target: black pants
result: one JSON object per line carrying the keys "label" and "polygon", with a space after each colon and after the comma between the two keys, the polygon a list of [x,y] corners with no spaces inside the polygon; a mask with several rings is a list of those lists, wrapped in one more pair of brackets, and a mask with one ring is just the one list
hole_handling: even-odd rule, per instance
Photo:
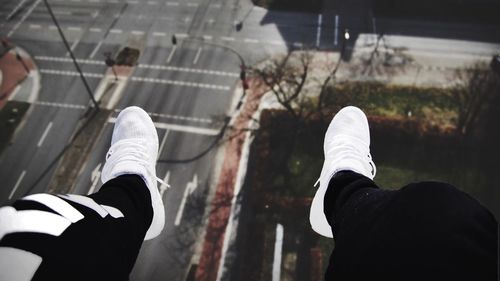
{"label": "black pants", "polygon": [[488,280],[498,280],[498,223],[490,212],[470,196],[445,183],[431,182],[421,182],[408,185],[397,191],[380,190],[372,180],[353,172],[344,171],[336,174],[330,183],[325,196],[324,210],[333,231],[335,244],[325,276],[325,280]]}
{"label": "black pants", "polygon": [[[141,177],[134,175],[124,175],[107,182],[98,192],[89,196],[62,196],[44,195],[50,202],[29,200],[30,197],[16,201],[12,206],[19,215],[24,211],[33,212],[42,219],[48,215],[57,222],[70,218],[81,217],[79,221],[61,226],[65,230],[60,234],[47,234],[55,230],[49,226],[39,225],[36,229],[28,231],[20,231],[20,227],[15,227],[13,232],[6,234],[0,241],[0,263],[6,263],[8,259],[14,259],[18,258],[22,261],[11,268],[11,272],[0,272],[0,276],[25,274],[29,276],[30,271],[35,272],[32,280],[127,280],[135,262],[147,230],[152,220],[153,213],[149,191]],[[56,206],[65,206],[64,210],[58,212]],[[9,219],[5,214],[0,219]],[[1,225],[5,232],[6,226]],[[73,212],[67,211],[73,207]],[[60,199],[65,200],[61,204]],[[68,208],[67,203],[72,206]]]}

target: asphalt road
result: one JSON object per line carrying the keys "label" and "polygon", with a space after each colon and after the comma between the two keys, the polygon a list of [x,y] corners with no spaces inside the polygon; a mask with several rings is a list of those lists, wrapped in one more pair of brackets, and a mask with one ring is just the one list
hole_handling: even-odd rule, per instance
{"label": "asphalt road", "polygon": [[[150,112],[157,125],[161,146],[160,159],[185,159],[195,155],[210,144],[221,124],[218,120],[229,113],[238,79],[240,60],[234,52],[220,45],[236,50],[251,65],[279,52],[292,48],[314,47],[324,50],[338,50],[343,30],[350,27],[354,36],[378,27],[394,34],[402,32],[390,21],[366,22],[354,16],[340,16],[335,21],[335,13],[320,15],[296,13],[270,12],[251,5],[250,1],[236,0],[146,1],[100,0],[49,0],[76,57],[81,60],[81,66],[87,77],[91,89],[95,90],[105,71],[104,52],[116,54],[122,46],[133,45],[141,50],[139,62],[117,104],[113,116],[126,106],[137,105]],[[42,1],[38,0],[4,0],[0,8],[0,18],[11,17],[1,23],[0,33],[33,54],[42,75],[42,88],[37,101],[12,145],[0,157],[0,175],[4,188],[0,189],[0,202],[4,203],[10,198],[15,199],[25,194],[45,191],[52,175],[53,169],[38,181],[42,172],[68,142],[87,107],[89,99]],[[215,179],[213,172],[216,149],[200,159],[184,164],[157,164],[157,176],[167,178],[172,187],[164,192],[166,215],[166,227],[160,238],[145,242],[130,280],[184,280],[189,268],[196,242],[200,240],[202,217],[207,204],[206,197]],[[111,137],[113,124],[108,122],[92,151],[72,192],[85,194],[100,187],[98,177]],[[490,42],[491,34],[477,33],[478,27],[464,27],[449,26],[435,33],[448,33],[463,41],[454,46],[454,52],[466,56],[487,56],[499,49],[497,44],[465,41],[470,39]],[[397,43],[442,59],[443,53],[449,45],[449,41],[431,40],[424,43],[411,37],[400,39]],[[432,26],[408,22],[406,28],[413,35],[428,34]],[[179,41],[176,47],[172,46],[171,37],[174,33]],[[241,31],[235,31],[234,24],[243,21]],[[487,27],[489,32],[498,32],[499,27]]]}

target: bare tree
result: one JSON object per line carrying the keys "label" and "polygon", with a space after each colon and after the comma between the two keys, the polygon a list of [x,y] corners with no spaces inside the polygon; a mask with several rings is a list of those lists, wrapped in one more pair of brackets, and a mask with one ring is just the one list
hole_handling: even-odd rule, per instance
{"label": "bare tree", "polygon": [[456,126],[458,132],[463,135],[469,135],[473,133],[482,113],[486,110],[490,102],[496,95],[500,95],[500,78],[493,73],[488,67],[486,63],[477,62],[472,65],[463,69],[460,69],[455,72],[456,86],[451,90],[457,106],[458,116]]}

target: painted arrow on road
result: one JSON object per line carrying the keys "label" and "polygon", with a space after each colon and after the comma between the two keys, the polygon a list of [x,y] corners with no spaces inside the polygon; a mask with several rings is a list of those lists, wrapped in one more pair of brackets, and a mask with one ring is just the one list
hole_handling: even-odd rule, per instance
{"label": "painted arrow on road", "polygon": [[174,225],[177,226],[180,224],[183,214],[185,205],[187,201],[187,197],[193,193],[196,189],[198,185],[197,173],[196,175],[195,173],[192,182],[188,182],[179,208],[176,217]]}
{"label": "painted arrow on road", "polygon": [[88,192],[87,195],[94,193],[94,191],[100,178],[101,173],[100,169],[101,167],[101,163],[98,163],[98,164],[92,172],[91,175],[91,179],[92,183],[91,187]]}

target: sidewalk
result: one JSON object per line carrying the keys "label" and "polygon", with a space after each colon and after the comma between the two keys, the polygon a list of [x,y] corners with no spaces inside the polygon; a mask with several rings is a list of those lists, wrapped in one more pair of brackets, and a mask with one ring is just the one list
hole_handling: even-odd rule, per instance
{"label": "sidewalk", "polygon": [[40,74],[31,56],[26,51],[10,42],[3,40],[0,46],[0,110],[3,109],[7,102],[12,100],[22,102],[33,103],[37,99],[40,89]]}

